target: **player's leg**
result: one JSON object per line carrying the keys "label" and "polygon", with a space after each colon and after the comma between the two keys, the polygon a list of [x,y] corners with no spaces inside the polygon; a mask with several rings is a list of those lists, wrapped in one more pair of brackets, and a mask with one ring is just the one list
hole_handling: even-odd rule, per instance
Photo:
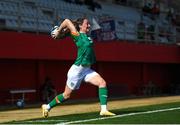
{"label": "player's leg", "polygon": [[48,117],[48,113],[50,110],[51,109],[59,104],[63,102],[67,99],[71,97],[70,96],[72,92],[72,90],[66,85],[65,89],[63,93],[58,95],[48,104],[44,104],[42,105],[42,109],[43,117]]}
{"label": "player's leg", "polygon": [[69,98],[70,98],[70,96],[73,90],[78,89],[80,85],[83,78],[83,75],[80,75],[80,72],[82,69],[83,68],[75,65],[72,65],[68,72],[67,78],[66,85],[64,92],[61,94],[60,94],[53,99],[49,104],[46,104],[42,105],[43,112],[43,116],[46,117],[48,117],[48,113],[50,110],[52,108],[57,105],[61,103],[65,100]]}
{"label": "player's leg", "polygon": [[49,103],[50,109],[63,102],[67,99],[71,97],[70,96],[72,92],[72,90],[66,85],[65,89],[63,93],[58,95]]}
{"label": "player's leg", "polygon": [[115,114],[108,111],[107,108],[107,102],[108,92],[105,80],[97,73],[96,72],[92,72],[90,73],[85,77],[85,81],[90,83],[94,85],[99,87],[99,101],[100,99],[101,108],[100,115],[103,116],[110,116],[115,115]]}

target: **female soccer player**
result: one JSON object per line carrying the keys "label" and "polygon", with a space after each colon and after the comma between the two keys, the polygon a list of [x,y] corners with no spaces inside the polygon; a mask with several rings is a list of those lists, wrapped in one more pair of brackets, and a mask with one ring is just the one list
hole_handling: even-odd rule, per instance
{"label": "female soccer player", "polygon": [[77,57],[74,63],[69,70],[67,76],[67,80],[64,92],[63,93],[58,95],[48,104],[43,104],[42,107],[42,112],[44,117],[48,117],[48,113],[50,109],[67,99],[70,98],[72,91],[79,88],[83,80],[86,82],[96,86],[99,88],[99,96],[101,107],[100,115],[103,116],[110,116],[115,115],[115,114],[108,111],[107,108],[107,89],[105,80],[101,77],[98,73],[91,69],[91,65],[95,63],[96,59],[95,58],[95,54],[93,48],[93,42],[91,38],[87,35],[90,29],[90,25],[88,19],[84,18],[81,18],[76,20],[76,22],[72,22],[71,20],[67,19],[64,20],[58,28],[57,32],[52,36],[55,39],[60,38],[59,36],[63,34],[62,30],[63,31],[64,31],[71,36],[74,41],[76,45],[78,50]]}

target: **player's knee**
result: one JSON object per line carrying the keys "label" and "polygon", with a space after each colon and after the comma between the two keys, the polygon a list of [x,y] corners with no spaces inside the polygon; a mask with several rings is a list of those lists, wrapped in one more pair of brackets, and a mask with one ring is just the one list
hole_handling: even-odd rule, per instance
{"label": "player's knee", "polygon": [[99,87],[106,87],[106,81],[103,79],[102,79],[99,84]]}
{"label": "player's knee", "polygon": [[63,94],[64,98],[65,99],[69,99],[71,95],[70,93],[65,93]]}

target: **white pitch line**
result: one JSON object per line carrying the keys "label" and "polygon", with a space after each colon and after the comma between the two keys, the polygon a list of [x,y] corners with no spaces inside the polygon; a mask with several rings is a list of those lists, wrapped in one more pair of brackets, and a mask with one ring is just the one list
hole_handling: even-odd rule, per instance
{"label": "white pitch line", "polygon": [[37,122],[43,123],[46,122],[64,122],[68,120],[52,120],[54,119],[48,120],[49,119],[45,120],[33,120],[25,121],[30,123]]}
{"label": "white pitch line", "polygon": [[72,121],[61,123],[57,123],[56,125],[68,124],[77,123],[87,122],[99,120],[108,119],[116,118],[128,116],[138,115],[143,114],[147,114],[161,112],[170,111],[175,110],[179,110],[180,108],[180,107],[176,107],[176,108],[163,109],[159,110],[154,110],[142,112],[132,113],[119,115],[107,117],[96,118],[83,120]]}

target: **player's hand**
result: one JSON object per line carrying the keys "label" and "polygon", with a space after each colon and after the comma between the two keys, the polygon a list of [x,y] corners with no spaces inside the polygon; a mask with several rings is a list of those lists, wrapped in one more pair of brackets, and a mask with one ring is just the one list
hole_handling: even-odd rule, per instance
{"label": "player's hand", "polygon": [[59,32],[59,28],[60,27],[56,26],[52,29],[51,33],[51,37],[54,39],[62,39],[66,37],[69,32],[70,34],[70,30],[67,28],[66,27],[64,28],[60,31]]}
{"label": "player's hand", "polygon": [[53,39],[57,39],[59,34],[59,29],[58,31],[59,27],[58,26],[54,26],[51,31],[51,36]]}

